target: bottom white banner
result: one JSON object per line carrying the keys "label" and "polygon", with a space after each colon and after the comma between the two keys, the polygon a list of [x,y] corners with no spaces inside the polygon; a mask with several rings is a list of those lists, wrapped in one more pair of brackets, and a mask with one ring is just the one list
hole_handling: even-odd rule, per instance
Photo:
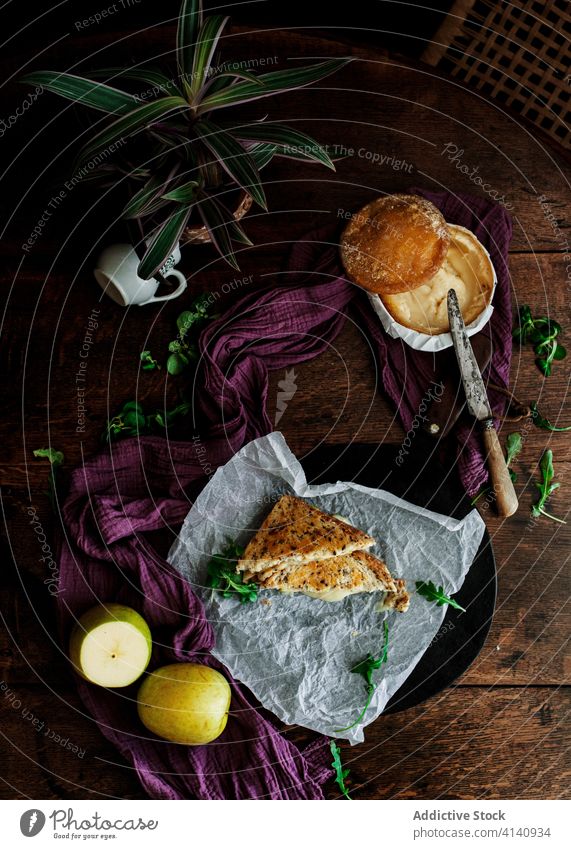
{"label": "bottom white banner", "polygon": [[[435,847],[439,849],[486,845],[492,840],[499,846],[543,847],[549,849],[570,846],[569,824],[571,804],[567,801],[426,801],[396,800],[360,801],[350,804],[348,800],[311,802],[261,802],[253,807],[254,803],[231,801],[153,801],[149,800],[45,801],[1,801],[3,846],[10,848],[26,844],[34,837],[37,846],[68,841],[63,845],[102,842],[118,847],[149,846],[168,840],[171,847],[195,845],[205,840],[216,846],[227,844],[234,849],[256,849],[277,842],[297,840],[305,847],[316,838],[322,846],[329,840],[331,845],[384,845],[393,840],[396,847]],[[276,823],[281,827],[276,835]]]}

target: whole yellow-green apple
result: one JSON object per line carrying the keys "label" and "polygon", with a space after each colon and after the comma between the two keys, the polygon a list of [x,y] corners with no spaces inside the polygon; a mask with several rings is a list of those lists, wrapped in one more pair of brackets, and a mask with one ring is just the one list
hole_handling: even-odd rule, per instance
{"label": "whole yellow-green apple", "polygon": [[138,679],[147,667],[151,656],[152,644],[151,632],[145,620],[133,608],[115,603],[95,606],[82,615],[76,624],[71,635],[69,649],[70,659],[77,672],[87,680],[98,685],[112,688],[128,686]]}
{"label": "whole yellow-green apple", "polygon": [[161,737],[172,742],[189,745],[199,745],[211,742],[221,734],[226,726],[231,698],[231,689],[225,677],[217,671],[207,666],[194,663],[179,663],[166,666],[147,674],[139,689],[137,698],[139,716],[146,728]]}

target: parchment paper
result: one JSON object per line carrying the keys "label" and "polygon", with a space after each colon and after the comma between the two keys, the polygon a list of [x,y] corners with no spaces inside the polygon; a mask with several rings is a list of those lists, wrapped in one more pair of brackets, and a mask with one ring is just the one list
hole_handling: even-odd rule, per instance
{"label": "parchment paper", "polygon": [[[475,509],[462,522],[412,505],[387,492],[347,482],[308,487],[302,467],[278,431],[249,443],[215,474],[194,503],[168,558],[202,599],[216,634],[214,654],[264,705],[286,723],[295,724],[356,743],[364,740],[363,728],[377,717],[415,666],[440,628],[447,608],[437,606],[414,593],[414,580],[431,580],[451,594],[458,591],[479,547],[485,524]],[[371,551],[384,559],[394,576],[406,578],[412,601],[407,613],[376,612],[379,594],[357,594],[334,604],[298,595],[284,595],[274,591],[261,591],[257,602],[244,604],[234,599],[225,599],[204,585],[209,558],[232,540],[245,546],[274,504],[285,492],[298,494],[325,511],[340,514],[379,541]],[[378,656],[383,643],[383,621],[387,618],[389,626],[388,662],[374,673],[378,686],[362,725],[344,733],[335,732],[355,721],[367,699],[364,679],[349,670],[369,653]]]}

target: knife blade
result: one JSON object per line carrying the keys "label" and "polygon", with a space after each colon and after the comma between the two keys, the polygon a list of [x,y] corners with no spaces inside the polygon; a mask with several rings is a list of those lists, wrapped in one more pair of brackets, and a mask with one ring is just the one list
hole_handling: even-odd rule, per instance
{"label": "knife blade", "polygon": [[447,299],[450,330],[466,397],[467,408],[472,416],[482,423],[484,444],[487,452],[487,461],[492,483],[492,493],[500,516],[510,516],[517,510],[518,501],[494,424],[493,415],[484,383],[468,336],[455,290],[449,289]]}

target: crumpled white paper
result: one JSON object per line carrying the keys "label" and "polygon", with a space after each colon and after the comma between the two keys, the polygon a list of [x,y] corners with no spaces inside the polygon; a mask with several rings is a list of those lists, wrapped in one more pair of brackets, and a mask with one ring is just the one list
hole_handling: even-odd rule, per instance
{"label": "crumpled white paper", "polygon": [[[440,628],[447,608],[430,603],[414,592],[415,580],[432,580],[449,594],[458,592],[478,550],[485,524],[475,509],[462,521],[419,508],[387,492],[348,482],[308,486],[303,469],[280,432],[275,432],[249,443],[216,473],[195,501],[168,558],[201,598],[216,635],[214,655],[279,719],[355,743],[364,741],[363,728],[378,717],[387,702],[411,672]],[[212,554],[220,551],[230,540],[245,545],[261,524],[275,502],[285,493],[295,493],[327,512],[340,514],[378,540],[371,552],[384,559],[393,575],[407,580],[412,602],[407,613],[374,611],[379,598],[377,593],[353,595],[336,604],[298,595],[283,595],[276,591],[261,591],[257,602],[243,604],[234,599],[225,599],[205,586],[207,564]],[[383,621],[387,618],[389,627],[388,662],[373,674],[377,688],[362,725],[345,732],[335,732],[354,722],[366,702],[366,686],[363,678],[349,670],[369,653],[378,656],[383,644]]]}

